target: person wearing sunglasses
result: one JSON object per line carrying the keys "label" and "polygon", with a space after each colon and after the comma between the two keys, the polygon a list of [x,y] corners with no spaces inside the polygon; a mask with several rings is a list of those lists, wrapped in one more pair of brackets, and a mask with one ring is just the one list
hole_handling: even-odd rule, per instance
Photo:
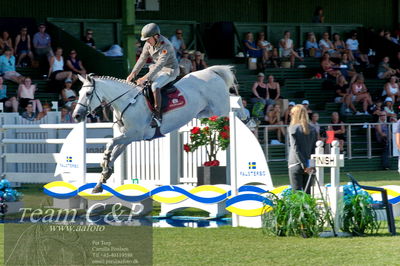
{"label": "person wearing sunglasses", "polygon": [[192,61],[192,71],[197,71],[202,70],[208,67],[208,66],[203,57],[202,53],[200,51],[196,51],[194,55],[194,59]]}
{"label": "person wearing sunglasses", "polygon": [[45,32],[46,30],[46,25],[42,23],[42,24],[39,25],[39,32],[36,33],[33,38],[33,45],[37,56],[42,57],[46,56],[49,61],[52,56],[54,56],[54,54],[51,45],[51,39],[50,35]]}
{"label": "person wearing sunglasses", "polygon": [[[357,39],[358,34],[356,33],[358,32],[352,32],[351,36],[346,42],[346,48],[350,50],[355,58],[358,59],[359,59],[368,66],[369,66],[369,62],[368,57],[366,54],[362,54],[359,49],[359,43]],[[359,64],[357,61],[355,63],[356,65]]]}
{"label": "person wearing sunglasses", "polygon": [[86,70],[83,65],[81,60],[77,57],[77,51],[74,49],[70,51],[69,57],[67,60],[66,64],[67,66],[73,73],[74,74],[86,75]]}
{"label": "person wearing sunglasses", "polygon": [[86,34],[83,38],[84,43],[89,46],[95,49],[96,49],[95,42],[93,38],[93,31],[92,29],[88,29],[86,30]]}
{"label": "person wearing sunglasses", "polygon": [[10,48],[6,48],[4,53],[0,58],[0,67],[1,71],[3,74],[4,79],[9,80],[10,80],[19,84],[24,78],[20,73],[16,72],[15,64],[16,60],[14,56],[13,57],[12,52]]}
{"label": "person wearing sunglasses", "polygon": [[181,29],[177,29],[175,35],[173,35],[170,39],[171,42],[175,50],[176,56],[179,61],[182,56],[183,52],[186,48],[185,42],[183,38],[183,32]]}
{"label": "person wearing sunglasses", "polygon": [[179,62],[180,72],[180,74],[182,77],[187,74],[191,72],[192,72],[192,62],[189,58],[189,54],[188,50],[184,50],[182,56],[182,57]]}
{"label": "person wearing sunglasses", "polygon": [[28,30],[26,26],[25,26],[21,28],[20,32],[17,36],[15,40],[15,49],[17,58],[17,66],[20,66],[22,60],[28,56],[30,59],[32,63],[34,59],[33,54],[31,50],[31,39],[28,33]]}

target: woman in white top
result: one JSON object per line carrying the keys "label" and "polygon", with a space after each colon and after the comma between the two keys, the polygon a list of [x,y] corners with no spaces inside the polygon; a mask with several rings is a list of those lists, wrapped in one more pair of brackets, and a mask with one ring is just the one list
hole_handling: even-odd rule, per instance
{"label": "woman in white top", "polygon": [[322,35],[322,39],[320,40],[319,45],[322,50],[322,53],[328,52],[332,57],[339,57],[340,55],[340,53],[338,53],[333,44],[329,38],[329,34],[328,32],[324,32]]}
{"label": "woman in white top", "polygon": [[301,61],[303,61],[303,58],[298,55],[294,50],[293,40],[291,39],[290,38],[290,33],[289,31],[285,31],[284,34],[284,38],[280,40],[279,45],[280,49],[282,52],[281,56],[284,57],[290,57],[291,67],[294,67],[295,59],[296,58],[297,58]]}
{"label": "woman in white top", "polygon": [[397,82],[397,78],[396,76],[392,76],[389,81],[385,84],[384,89],[382,93],[382,96],[384,96],[384,98],[389,97],[391,97],[393,102],[395,102],[397,96],[397,100],[399,100],[400,94],[399,86]]}
{"label": "woman in white top", "polygon": [[64,62],[62,54],[63,52],[62,48],[58,47],[55,51],[55,56],[50,57],[50,66],[48,75],[50,80],[75,80],[75,78],[73,75],[72,71],[64,71]]}
{"label": "woman in white top", "polygon": [[24,108],[30,103],[32,104],[33,110],[35,113],[36,109],[39,113],[43,111],[42,105],[39,99],[35,99],[34,94],[37,89],[36,85],[32,84],[32,81],[30,77],[26,77],[23,82],[19,85],[17,95],[21,107]]}
{"label": "woman in white top", "polygon": [[365,87],[364,79],[361,75],[357,75],[356,78],[355,82],[351,85],[351,89],[352,101],[355,102],[361,102],[363,105],[363,109],[364,113],[358,112],[357,111],[356,115],[361,115],[366,114],[364,115],[369,115],[368,111],[368,106],[373,104],[372,99],[368,91],[366,85]]}
{"label": "woman in white top", "polygon": [[265,39],[265,33],[263,32],[259,32],[258,35],[257,46],[261,48],[263,52],[263,60],[264,64],[268,60],[272,53],[273,47],[271,43],[266,40]]}
{"label": "woman in white top", "polygon": [[385,100],[384,105],[384,111],[386,112],[388,119],[389,117],[389,122],[397,122],[397,115],[394,111],[393,106],[393,102],[391,97],[387,97]]}
{"label": "woman in white top", "polygon": [[72,83],[71,81],[66,81],[65,83],[65,87],[61,92],[62,99],[64,103],[64,106],[71,108],[72,103],[77,101],[77,96],[74,90],[71,89]]}

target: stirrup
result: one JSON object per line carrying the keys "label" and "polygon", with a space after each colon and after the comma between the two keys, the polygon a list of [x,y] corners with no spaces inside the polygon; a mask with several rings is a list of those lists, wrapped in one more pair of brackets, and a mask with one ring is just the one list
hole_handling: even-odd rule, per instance
{"label": "stirrup", "polygon": [[154,113],[152,119],[150,126],[151,125],[152,128],[160,127],[161,125],[162,120],[159,116],[158,118]]}

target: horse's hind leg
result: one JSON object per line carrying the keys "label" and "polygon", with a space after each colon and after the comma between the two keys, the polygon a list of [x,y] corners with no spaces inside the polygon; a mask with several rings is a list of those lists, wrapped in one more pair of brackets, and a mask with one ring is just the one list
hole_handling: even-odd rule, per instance
{"label": "horse's hind leg", "polygon": [[209,109],[206,109],[202,111],[195,117],[199,119],[202,118],[207,118],[213,115],[213,111],[212,113]]}

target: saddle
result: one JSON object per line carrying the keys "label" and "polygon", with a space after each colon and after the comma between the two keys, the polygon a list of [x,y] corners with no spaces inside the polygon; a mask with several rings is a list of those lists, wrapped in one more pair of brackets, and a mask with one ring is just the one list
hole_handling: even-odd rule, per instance
{"label": "saddle", "polygon": [[[180,92],[174,85],[176,81],[172,81],[161,88],[161,94],[162,100],[161,109],[161,113],[165,113],[166,112],[180,107],[184,105],[185,105],[185,101],[184,97],[180,94]],[[154,112],[154,97],[151,88],[151,83],[149,82],[144,86],[143,90],[143,94],[145,97],[147,101],[150,110]]]}

